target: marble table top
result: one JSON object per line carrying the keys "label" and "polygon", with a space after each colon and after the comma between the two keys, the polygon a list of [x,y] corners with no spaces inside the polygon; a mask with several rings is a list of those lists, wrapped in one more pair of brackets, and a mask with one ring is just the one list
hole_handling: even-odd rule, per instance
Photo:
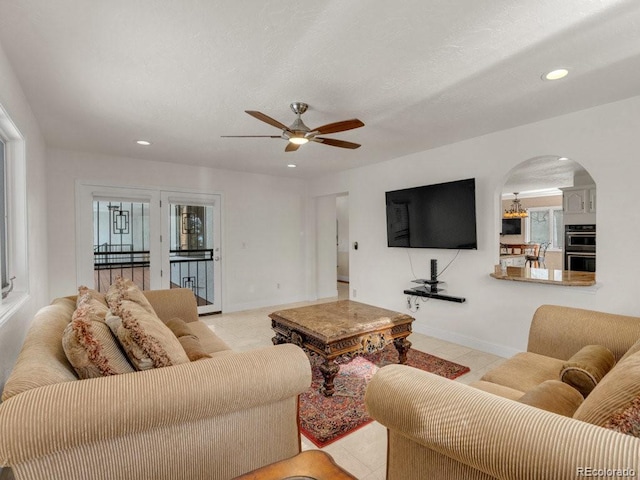
{"label": "marble table top", "polygon": [[348,300],[339,301],[317,304],[308,306],[277,311],[268,316],[273,320],[290,325],[300,330],[329,339],[339,338],[390,326],[413,322],[414,318],[406,314]]}

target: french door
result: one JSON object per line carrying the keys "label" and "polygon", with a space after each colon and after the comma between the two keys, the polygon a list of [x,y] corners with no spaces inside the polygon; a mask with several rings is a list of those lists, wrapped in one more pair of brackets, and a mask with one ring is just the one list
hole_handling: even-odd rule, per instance
{"label": "french door", "polygon": [[163,288],[189,288],[193,290],[198,304],[199,313],[221,312],[221,294],[220,210],[220,196],[208,194],[185,194],[181,192],[166,192],[161,192],[162,229],[165,234],[162,239],[163,271],[162,280]]}
{"label": "french door", "polygon": [[221,292],[221,195],[136,188],[125,188],[89,185],[79,185],[77,191],[77,276],[79,284],[90,285],[100,291],[106,291],[117,276],[129,278],[142,289],[189,288],[195,293],[199,314],[222,311]]}

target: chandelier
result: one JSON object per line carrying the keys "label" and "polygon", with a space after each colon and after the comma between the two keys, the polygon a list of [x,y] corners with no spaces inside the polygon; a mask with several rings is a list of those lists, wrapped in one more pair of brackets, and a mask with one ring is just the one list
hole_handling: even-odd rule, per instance
{"label": "chandelier", "polygon": [[506,209],[503,216],[505,218],[521,218],[528,217],[528,213],[526,209],[523,208],[521,204],[519,199],[517,198],[518,192],[514,192],[514,199],[509,209]]}

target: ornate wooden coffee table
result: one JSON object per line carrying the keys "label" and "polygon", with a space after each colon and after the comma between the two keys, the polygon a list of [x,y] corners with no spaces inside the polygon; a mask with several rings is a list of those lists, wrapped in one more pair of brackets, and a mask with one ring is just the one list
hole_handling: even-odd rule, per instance
{"label": "ornate wooden coffee table", "polygon": [[236,478],[235,480],[357,480],[356,478],[338,466],[330,455],[322,451],[316,450],[307,450],[293,457],[261,468]]}
{"label": "ornate wooden coffee table", "polygon": [[339,370],[336,359],[342,356],[354,356],[381,350],[387,345],[393,342],[399,354],[399,363],[406,364],[406,355],[412,343],[406,339],[411,333],[411,325],[415,318],[405,314],[348,300],[339,301],[277,311],[269,315],[275,335],[272,340],[274,344],[293,343],[310,352],[315,352],[325,360],[320,368],[324,378],[324,385],[321,391],[328,397],[334,394],[334,379]]}

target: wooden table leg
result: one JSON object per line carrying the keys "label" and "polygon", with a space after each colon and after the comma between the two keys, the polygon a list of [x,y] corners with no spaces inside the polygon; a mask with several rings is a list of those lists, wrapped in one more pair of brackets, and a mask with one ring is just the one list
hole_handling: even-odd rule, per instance
{"label": "wooden table leg", "polygon": [[412,343],[405,338],[396,338],[394,341],[394,345],[398,351],[399,357],[399,364],[406,364],[407,358],[407,353],[410,348]]}
{"label": "wooden table leg", "polygon": [[334,393],[334,379],[339,371],[339,366],[332,360],[325,359],[323,363],[319,367],[320,370],[324,378],[324,385],[325,386],[321,387],[321,392],[326,396],[332,396]]}

